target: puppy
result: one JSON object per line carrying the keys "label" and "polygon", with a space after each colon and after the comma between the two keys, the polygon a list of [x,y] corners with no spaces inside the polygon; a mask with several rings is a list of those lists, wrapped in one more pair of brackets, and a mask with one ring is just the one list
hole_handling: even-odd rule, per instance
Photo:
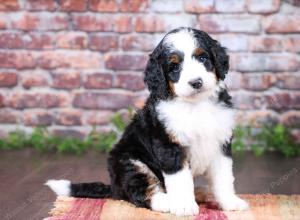
{"label": "puppy", "polygon": [[227,91],[223,81],[229,69],[229,57],[224,49],[218,42],[202,31],[190,28],[178,28],[168,33],[150,55],[145,71],[144,80],[149,90],[150,94],[143,109],[139,110],[126,129],[122,137],[109,154],[108,163],[108,169],[111,180],[111,186],[99,182],[74,184],[67,180],[49,180],[46,184],[58,195],[78,197],[122,199],[132,203],[138,207],[143,207],[162,212],[169,212],[176,215],[198,215],[199,209],[195,199],[193,178],[199,175],[205,175],[209,182],[212,193],[223,210],[243,210],[248,208],[247,203],[238,197],[235,193],[233,184],[234,180],[232,169],[231,144],[234,125],[234,111],[232,107],[231,98]]}

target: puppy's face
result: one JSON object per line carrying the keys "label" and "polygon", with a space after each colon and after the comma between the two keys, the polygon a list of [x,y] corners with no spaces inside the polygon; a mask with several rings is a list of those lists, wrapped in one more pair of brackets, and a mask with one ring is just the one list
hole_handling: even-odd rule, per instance
{"label": "puppy's face", "polygon": [[[181,28],[172,31],[166,35],[151,55],[145,73],[145,81],[147,84],[151,93],[158,93],[167,92],[167,96],[178,97],[185,99],[193,99],[199,97],[209,97],[215,89],[219,80],[223,80],[228,70],[228,57],[224,49],[220,46],[218,42],[212,39],[204,32],[189,28]],[[150,79],[151,74],[150,70],[160,78],[155,80],[155,77]],[[165,91],[163,91],[163,86],[153,86],[153,83],[165,84]]]}
{"label": "puppy's face", "polygon": [[163,71],[168,82],[170,88],[175,96],[183,98],[191,98],[199,95],[203,96],[208,95],[214,90],[217,83],[217,78],[210,53],[209,48],[205,44],[201,38],[197,38],[192,31],[183,30],[167,35],[163,42],[164,47],[167,51],[166,55],[162,64]]}

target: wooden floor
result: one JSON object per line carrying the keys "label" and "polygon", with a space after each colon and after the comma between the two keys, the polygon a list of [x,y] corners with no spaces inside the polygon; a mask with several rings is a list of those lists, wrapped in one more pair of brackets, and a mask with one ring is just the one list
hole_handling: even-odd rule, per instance
{"label": "wooden floor", "polygon": [[[68,179],[78,182],[95,181],[100,180],[107,183],[109,182],[108,175],[106,169],[106,155],[92,152],[84,155],[76,156],[69,155],[65,156],[51,154],[45,155],[34,153],[29,150],[21,151],[0,151],[0,220],[6,220],[10,219],[19,220],[30,220],[41,219],[46,216],[51,207],[55,197],[53,193],[46,187],[42,184],[48,179]],[[276,154],[271,154],[258,158],[249,153],[234,158],[234,171],[236,179],[235,184],[237,193],[265,193],[267,192],[279,194],[300,194],[300,158],[296,158],[288,159]],[[197,179],[197,184],[202,183],[202,179]]]}

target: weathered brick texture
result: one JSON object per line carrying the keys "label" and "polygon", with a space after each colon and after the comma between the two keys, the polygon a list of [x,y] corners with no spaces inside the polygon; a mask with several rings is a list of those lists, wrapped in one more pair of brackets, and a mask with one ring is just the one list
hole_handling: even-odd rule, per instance
{"label": "weathered brick texture", "polygon": [[[122,112],[130,106],[138,107],[142,106],[147,95],[142,74],[149,53],[161,39],[164,33],[178,26],[191,26],[208,32],[224,46],[229,49],[231,69],[226,80],[229,89],[231,90],[241,123],[252,123],[256,126],[270,121],[283,123],[289,126],[300,127],[300,8],[299,1],[293,0],[132,0],[25,0],[1,0],[0,5],[0,125],[2,134],[15,126],[28,129],[45,124],[55,134],[63,136],[69,135],[82,137],[88,133],[95,124],[100,129],[109,129],[110,119],[116,110]],[[300,139],[300,131],[296,130],[294,135]]]}

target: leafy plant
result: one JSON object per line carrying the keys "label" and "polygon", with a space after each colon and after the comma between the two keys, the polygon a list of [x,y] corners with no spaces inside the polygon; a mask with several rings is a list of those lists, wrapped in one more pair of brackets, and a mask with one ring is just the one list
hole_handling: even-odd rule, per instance
{"label": "leafy plant", "polygon": [[113,125],[117,128],[117,130],[122,132],[124,131],[127,124],[126,123],[122,117],[123,116],[119,113],[117,113],[112,117],[111,121]]}
{"label": "leafy plant", "polygon": [[248,145],[256,156],[262,156],[265,152],[270,151],[276,151],[283,154],[287,157],[296,156],[300,155],[300,144],[294,142],[291,133],[291,129],[286,127],[280,123],[276,125],[264,125],[259,129],[255,128],[238,126],[234,133],[235,137],[232,144],[232,149],[234,153],[246,151]]}
{"label": "leafy plant", "polygon": [[299,155],[300,148],[300,144],[296,144],[293,140],[290,129],[285,127],[281,124],[274,125],[276,126],[267,125],[262,128],[261,131],[256,137],[258,141],[265,150],[274,150],[280,152],[286,156],[288,157],[293,156]]}
{"label": "leafy plant", "polygon": [[245,142],[245,138],[247,134],[246,131],[247,133],[246,127],[243,127],[239,125],[239,126],[236,127],[234,133],[234,138],[232,144],[232,149],[233,153],[237,153],[244,152],[246,148]]}
{"label": "leafy plant", "polygon": [[99,151],[109,152],[113,147],[117,139],[117,134],[114,132],[112,131],[108,133],[99,133],[98,135],[98,139],[95,145],[95,149]]}
{"label": "leafy plant", "polygon": [[[128,122],[124,120],[120,113],[117,113],[112,117],[111,122],[115,128],[109,132],[97,132],[95,126],[90,133],[85,139],[81,139],[73,137],[59,137],[52,134],[44,127],[39,127],[35,128],[31,134],[27,134],[23,131],[19,130],[13,131],[15,132],[10,132],[6,138],[0,139],[0,149],[19,149],[23,148],[30,147],[40,152],[44,152],[55,151],[59,153],[71,153],[80,154],[84,152],[88,149],[94,149],[101,152],[109,152],[113,147],[120,135],[123,133]],[[132,110],[129,109],[128,111],[130,118],[132,115]]]}

